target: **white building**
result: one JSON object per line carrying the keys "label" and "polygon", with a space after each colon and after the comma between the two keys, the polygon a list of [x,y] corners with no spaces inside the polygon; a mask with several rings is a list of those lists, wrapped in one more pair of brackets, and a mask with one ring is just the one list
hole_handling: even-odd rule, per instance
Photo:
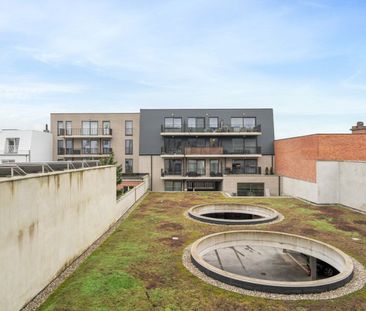
{"label": "white building", "polygon": [[37,162],[52,161],[52,137],[51,133],[47,132],[28,130],[4,129],[0,131],[0,163],[23,162]]}

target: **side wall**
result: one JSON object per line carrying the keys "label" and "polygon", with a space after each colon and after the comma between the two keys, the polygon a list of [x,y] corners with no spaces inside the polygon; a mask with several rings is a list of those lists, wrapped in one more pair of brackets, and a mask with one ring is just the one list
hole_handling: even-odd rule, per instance
{"label": "side wall", "polygon": [[285,195],[297,197],[316,203],[318,203],[318,187],[317,183],[310,182],[283,176],[282,178],[281,176],[281,185],[282,183],[281,191],[281,195]]}
{"label": "side wall", "polygon": [[116,205],[115,192],[115,167],[109,166],[100,167],[15,178],[0,181],[0,247],[1,251],[0,262],[0,291],[1,311],[18,310],[30,300],[61,272],[70,263],[81,254],[130,208],[136,200],[146,192],[148,185],[147,180],[132,191],[123,196]]}

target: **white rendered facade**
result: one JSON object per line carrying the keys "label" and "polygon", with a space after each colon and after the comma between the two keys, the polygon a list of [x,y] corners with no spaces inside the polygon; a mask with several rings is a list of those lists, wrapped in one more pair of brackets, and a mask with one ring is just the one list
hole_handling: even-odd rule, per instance
{"label": "white rendered facade", "polygon": [[48,132],[29,130],[4,129],[0,131],[0,164],[3,164],[15,162],[37,162],[52,161],[52,135]]}

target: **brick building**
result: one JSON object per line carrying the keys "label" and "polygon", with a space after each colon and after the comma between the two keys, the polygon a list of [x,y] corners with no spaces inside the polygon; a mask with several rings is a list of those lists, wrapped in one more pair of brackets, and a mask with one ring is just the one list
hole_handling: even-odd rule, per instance
{"label": "brick building", "polygon": [[[365,177],[358,170],[366,164],[361,161],[366,161],[366,128],[362,122],[358,122],[357,126],[352,127],[352,133],[348,134],[316,134],[277,140],[275,142],[275,161],[276,173],[282,177],[282,194],[290,195],[303,198],[310,201],[318,203],[339,203],[342,181],[340,178],[345,176],[342,170],[347,166],[353,176],[352,184],[355,190],[358,189],[356,185],[358,181],[357,174],[361,174],[359,180],[365,180]],[[352,170],[349,166],[354,166]]]}

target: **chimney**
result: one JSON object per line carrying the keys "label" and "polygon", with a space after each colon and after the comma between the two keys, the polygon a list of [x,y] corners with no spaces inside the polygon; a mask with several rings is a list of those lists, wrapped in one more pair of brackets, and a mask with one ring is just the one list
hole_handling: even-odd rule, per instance
{"label": "chimney", "polygon": [[49,133],[48,124],[45,124],[45,128],[43,132],[48,133]]}
{"label": "chimney", "polygon": [[352,134],[366,134],[366,127],[362,121],[358,121],[356,125],[357,126],[352,126],[351,130],[352,132]]}

